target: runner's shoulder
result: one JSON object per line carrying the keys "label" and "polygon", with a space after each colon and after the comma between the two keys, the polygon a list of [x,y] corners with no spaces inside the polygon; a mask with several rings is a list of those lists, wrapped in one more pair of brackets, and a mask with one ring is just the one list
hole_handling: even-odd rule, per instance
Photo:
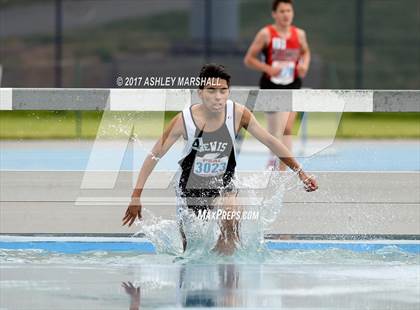
{"label": "runner's shoulder", "polygon": [[247,124],[249,121],[251,117],[252,113],[247,107],[239,103],[235,102],[234,101],[235,109],[235,117],[236,119],[241,121],[242,125],[245,123]]}
{"label": "runner's shoulder", "polygon": [[173,117],[170,123],[170,124],[174,130],[182,130],[184,129],[184,125],[183,112],[179,112]]}
{"label": "runner's shoulder", "polygon": [[297,31],[299,37],[305,37],[306,35],[306,33],[304,29],[297,27],[295,27]]}
{"label": "runner's shoulder", "polygon": [[233,101],[235,112],[235,114],[239,113],[243,113],[245,107],[244,105],[237,102]]}
{"label": "runner's shoulder", "polygon": [[266,42],[269,39],[270,35],[270,33],[268,29],[268,26],[264,26],[264,27],[260,29],[257,33],[256,37],[263,38]]}

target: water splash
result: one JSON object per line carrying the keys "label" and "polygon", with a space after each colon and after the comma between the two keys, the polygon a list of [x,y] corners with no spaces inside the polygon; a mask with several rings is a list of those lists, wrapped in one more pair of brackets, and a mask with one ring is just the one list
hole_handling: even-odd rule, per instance
{"label": "water splash", "polygon": [[[215,251],[215,246],[221,233],[221,220],[204,220],[197,217],[193,212],[181,207],[178,213],[178,220],[169,220],[156,216],[145,207],[143,220],[135,223],[140,227],[136,235],[142,234],[155,245],[157,254],[172,255],[177,257],[176,261],[188,262],[219,261],[223,262],[227,259]],[[247,188],[246,206],[241,206],[242,211],[258,215],[256,219],[243,220],[239,221],[239,237],[233,257],[234,261],[261,262],[270,258],[272,254],[265,246],[264,233],[270,225],[276,221],[280,214],[285,192],[301,185],[301,183],[293,172],[288,174],[272,172],[268,180],[267,186],[264,191],[264,196],[262,200],[258,198],[255,189],[268,176],[255,175],[245,180],[234,180],[236,188]],[[180,221],[182,223],[188,244],[186,251],[182,250],[182,239],[180,231]],[[222,206],[216,204],[215,209]],[[179,198],[177,203],[182,204]]]}

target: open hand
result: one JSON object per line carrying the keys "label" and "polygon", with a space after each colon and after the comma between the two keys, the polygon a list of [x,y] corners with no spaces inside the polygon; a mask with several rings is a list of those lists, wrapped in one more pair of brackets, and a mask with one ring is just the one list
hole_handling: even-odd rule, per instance
{"label": "open hand", "polygon": [[132,198],[132,199],[126,211],[125,215],[122,220],[123,222],[123,226],[127,224],[128,224],[129,227],[133,224],[137,217],[138,217],[139,220],[143,218],[141,212],[142,206],[140,202],[140,198]]}
{"label": "open hand", "polygon": [[305,173],[302,171],[303,172],[299,173],[299,177],[303,183],[304,184],[304,188],[307,192],[311,192],[314,191],[318,189],[318,184],[314,176],[309,176]]}
{"label": "open hand", "polygon": [[139,309],[140,305],[140,299],[141,295],[140,291],[140,287],[136,287],[130,282],[122,282],[122,286],[127,294],[131,297],[130,310],[133,309]]}

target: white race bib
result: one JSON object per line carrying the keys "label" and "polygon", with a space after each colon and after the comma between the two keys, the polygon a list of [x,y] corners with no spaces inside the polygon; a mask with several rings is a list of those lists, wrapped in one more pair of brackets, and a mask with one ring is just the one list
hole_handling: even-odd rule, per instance
{"label": "white race bib", "polygon": [[276,49],[285,50],[287,46],[287,41],[285,39],[281,38],[273,38],[272,43],[273,49]]}
{"label": "white race bib", "polygon": [[294,79],[295,66],[295,62],[289,61],[273,61],[272,66],[272,67],[277,68],[281,68],[279,75],[273,77],[272,76],[270,80],[275,84],[287,85],[293,83]]}
{"label": "white race bib", "polygon": [[225,157],[212,159],[210,158],[197,157],[195,158],[194,167],[194,174],[204,177],[210,177],[220,175],[225,173],[227,166],[228,162],[228,158],[226,155]]}

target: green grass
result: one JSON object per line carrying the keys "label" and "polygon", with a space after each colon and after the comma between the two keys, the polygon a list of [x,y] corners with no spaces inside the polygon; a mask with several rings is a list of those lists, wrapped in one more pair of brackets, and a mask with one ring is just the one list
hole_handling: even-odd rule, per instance
{"label": "green grass", "polygon": [[[389,138],[416,139],[420,138],[420,113],[344,113],[341,118],[337,132],[337,136],[341,138]],[[334,113],[311,113],[309,117],[308,126],[308,132],[309,136],[331,136],[331,132],[334,132],[336,127],[338,114]]]}
{"label": "green grass", "polygon": [[[72,111],[0,111],[0,139],[93,139],[97,137],[116,138],[128,136],[132,133],[140,138],[149,138],[156,139],[162,132],[164,127],[176,113],[174,112],[105,112],[87,111],[79,112],[81,116],[81,130],[79,135],[77,131],[77,113]],[[420,113],[344,113],[342,117],[337,132],[337,138],[349,138],[368,139],[377,138],[420,139]],[[328,137],[335,133],[337,113],[310,113],[308,127],[308,137]],[[257,119],[266,127],[266,123],[263,113],[256,113]],[[295,134],[300,125],[298,121],[295,126]]]}

